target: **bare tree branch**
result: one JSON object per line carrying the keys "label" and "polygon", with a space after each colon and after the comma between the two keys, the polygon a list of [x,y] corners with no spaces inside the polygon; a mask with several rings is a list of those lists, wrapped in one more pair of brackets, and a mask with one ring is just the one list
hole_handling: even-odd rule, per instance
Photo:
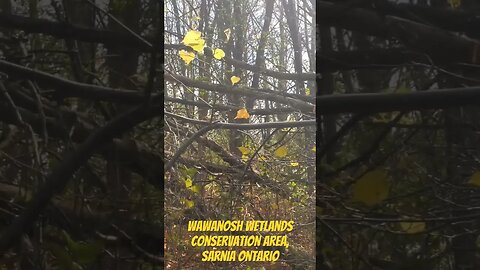
{"label": "bare tree branch", "polygon": [[41,186],[27,206],[24,212],[14,220],[4,232],[0,235],[0,254],[4,255],[9,248],[18,241],[22,234],[32,226],[42,211],[54,196],[62,191],[74,172],[87,161],[99,146],[109,141],[114,137],[130,129],[140,123],[161,113],[160,106],[144,107],[133,109],[115,118],[106,125],[90,135],[88,139],[73,152],[67,155],[61,164],[54,168],[47,178],[45,184]]}

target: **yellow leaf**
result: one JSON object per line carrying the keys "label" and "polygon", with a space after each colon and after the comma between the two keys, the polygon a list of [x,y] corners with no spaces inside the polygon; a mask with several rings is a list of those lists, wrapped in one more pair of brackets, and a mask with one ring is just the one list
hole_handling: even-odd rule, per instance
{"label": "yellow leaf", "polygon": [[181,58],[185,63],[187,66],[195,57],[195,53],[186,51],[187,50],[181,50],[180,49],[179,54]]}
{"label": "yellow leaf", "polygon": [[291,166],[294,167],[300,166],[299,165],[299,163],[297,162],[291,162]]}
{"label": "yellow leaf", "polygon": [[310,88],[306,88],[305,90],[305,94],[308,96],[310,96],[311,93]]}
{"label": "yellow leaf", "polygon": [[241,157],[242,161],[247,162],[249,159],[250,158],[246,155],[242,155],[242,159]]}
{"label": "yellow leaf", "polygon": [[213,57],[219,60],[223,59],[225,56],[225,52],[221,49],[217,48],[213,50]]}
{"label": "yellow leaf", "polygon": [[183,44],[190,47],[196,51],[198,52],[202,52],[205,46],[205,40],[201,38],[201,32],[194,30],[189,30],[182,41]]}
{"label": "yellow leaf", "polygon": [[252,151],[248,148],[243,146],[239,147],[238,148],[242,154],[243,155],[247,155]]}
{"label": "yellow leaf", "polygon": [[405,232],[411,234],[417,233],[421,232],[425,230],[426,224],[423,222],[401,222],[400,225],[401,229]]}
{"label": "yellow leaf", "polygon": [[198,193],[200,191],[200,187],[196,185],[195,185],[191,187],[190,190],[195,193]]}
{"label": "yellow leaf", "polygon": [[230,38],[231,34],[231,30],[232,29],[228,28],[224,30],[224,33],[226,37],[225,42],[228,42]]}
{"label": "yellow leaf", "polygon": [[232,85],[234,85],[240,81],[240,77],[234,76],[233,77],[232,75],[231,80]]}
{"label": "yellow leaf", "polygon": [[316,152],[316,146],[313,146],[312,151],[315,152]]}
{"label": "yellow leaf", "polygon": [[274,153],[275,156],[281,158],[282,158],[286,156],[288,152],[288,149],[284,146],[280,146],[282,147],[277,148]]}
{"label": "yellow leaf", "polygon": [[247,110],[245,109],[247,108],[243,108],[239,110],[238,110],[235,118],[233,119],[249,119],[250,116]]}
{"label": "yellow leaf", "polygon": [[260,155],[259,158],[259,160],[266,161],[269,159],[264,155]]}
{"label": "yellow leaf", "polygon": [[194,201],[186,199],[183,199],[183,203],[185,204],[187,208],[191,208],[194,207],[195,203],[194,205]]}
{"label": "yellow leaf", "polygon": [[461,0],[448,0],[449,3],[452,8],[456,8],[460,6],[461,4]]}
{"label": "yellow leaf", "polygon": [[192,21],[198,21],[202,19],[198,16],[194,16],[193,18],[192,16]]}
{"label": "yellow leaf", "polygon": [[388,197],[389,191],[389,183],[387,174],[382,170],[374,170],[367,173],[357,180],[353,187],[353,196],[352,200],[356,202],[361,202],[368,206],[373,206],[380,203]]}
{"label": "yellow leaf", "polygon": [[188,177],[185,181],[185,187],[188,188],[192,187],[193,183],[193,181],[189,178]]}
{"label": "yellow leaf", "polygon": [[474,185],[478,187],[480,187],[480,171],[478,171],[474,173],[471,177],[468,183]]}

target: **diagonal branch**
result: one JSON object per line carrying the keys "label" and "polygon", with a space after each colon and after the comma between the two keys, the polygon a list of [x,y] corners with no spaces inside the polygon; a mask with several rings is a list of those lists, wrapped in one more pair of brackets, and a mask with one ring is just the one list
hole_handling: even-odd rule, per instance
{"label": "diagonal branch", "polygon": [[64,39],[74,39],[86,42],[96,42],[111,45],[120,45],[128,47],[138,48],[145,51],[149,50],[151,46],[136,37],[129,34],[103,30],[86,28],[62,22],[56,22],[44,19],[40,19],[21,16],[8,14],[7,12],[0,12],[0,26],[4,28],[20,29],[28,33],[41,33]]}

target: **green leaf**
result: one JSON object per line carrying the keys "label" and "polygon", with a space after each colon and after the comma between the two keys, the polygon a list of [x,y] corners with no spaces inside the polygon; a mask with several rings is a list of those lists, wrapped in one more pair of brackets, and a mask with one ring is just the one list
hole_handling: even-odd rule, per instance
{"label": "green leaf", "polygon": [[233,76],[232,75],[231,80],[232,85],[234,85],[240,81],[241,79],[241,78],[237,76]]}
{"label": "green leaf", "polygon": [[196,185],[195,185],[191,187],[190,190],[195,193],[198,193],[200,191],[200,187]]}
{"label": "green leaf", "polygon": [[185,187],[188,189],[192,187],[193,186],[193,182],[192,179],[188,178],[185,180]]}
{"label": "green leaf", "polygon": [[188,168],[185,170],[186,174],[192,178],[193,178],[193,176],[199,171],[196,168],[192,167],[193,168]]}
{"label": "green leaf", "polygon": [[67,247],[70,249],[73,245],[74,247],[75,242],[71,239],[70,235],[65,231],[63,230],[62,232],[64,236],[67,243]]}
{"label": "green leaf", "polygon": [[56,263],[62,268],[60,269],[70,270],[74,270],[73,261],[71,256],[65,248],[57,244],[53,243],[48,243],[48,248],[50,252],[55,258]]}
{"label": "green leaf", "polygon": [[194,207],[195,204],[194,201],[186,199],[182,199],[183,202],[187,208],[191,208]]}
{"label": "green leaf", "polygon": [[83,265],[88,265],[94,262],[101,253],[103,252],[104,246],[103,242],[98,240],[91,242],[77,242],[71,239],[70,235],[65,231],[62,232],[67,242],[67,246],[73,260],[74,261],[79,263]]}
{"label": "green leaf", "polygon": [[72,256],[76,262],[77,262],[83,265],[89,265],[95,262],[99,255],[103,252],[104,248],[103,242],[96,240],[98,241],[88,242],[77,242],[73,249],[71,250]]}

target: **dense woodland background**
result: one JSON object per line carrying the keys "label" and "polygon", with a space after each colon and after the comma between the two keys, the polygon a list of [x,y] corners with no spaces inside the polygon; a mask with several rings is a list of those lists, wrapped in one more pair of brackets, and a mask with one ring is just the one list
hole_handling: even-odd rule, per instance
{"label": "dense woodland background", "polygon": [[371,1],[339,1],[317,1],[317,27],[318,31],[317,72],[322,75],[318,85],[317,114],[320,118],[317,135],[317,265],[321,269],[480,269],[479,239],[479,143],[479,65],[478,50],[480,2],[463,0]]}
{"label": "dense woodland background", "polygon": [[0,4],[0,217],[0,269],[160,269],[163,264],[163,200],[162,147],[163,81],[161,76],[162,36],[161,22],[163,7],[159,1],[116,0],[109,1],[51,0],[12,1],[2,0]]}
{"label": "dense woodland background", "polygon": [[[300,0],[264,1],[238,0],[220,1],[198,0],[141,1],[129,0],[91,1],[87,0],[2,0],[0,6],[0,269],[217,269],[312,269],[315,263],[318,269],[479,269],[479,189],[480,185],[479,120],[480,2],[471,0],[427,0],[408,1],[360,0],[314,1]],[[201,264],[198,249],[189,248],[186,222],[191,219],[293,219],[298,223],[278,263]],[[185,37],[192,30],[200,32],[205,44],[202,54],[186,44]],[[313,246],[315,223],[317,246]],[[233,75],[241,80],[232,83]]]}
{"label": "dense woodland background", "polygon": [[[315,156],[315,76],[314,1],[259,1],[243,0],[221,1],[173,1],[165,1],[165,111],[165,187],[166,269],[313,269],[315,265],[314,248],[315,218],[314,206]],[[282,255],[278,262],[202,262],[201,252],[212,248],[192,248],[189,241],[194,234],[187,232],[187,221],[192,220],[295,220],[295,230],[288,233],[290,247],[281,247]],[[192,31],[202,34],[197,42],[189,42]],[[197,48],[197,43],[205,42],[205,48]]]}

